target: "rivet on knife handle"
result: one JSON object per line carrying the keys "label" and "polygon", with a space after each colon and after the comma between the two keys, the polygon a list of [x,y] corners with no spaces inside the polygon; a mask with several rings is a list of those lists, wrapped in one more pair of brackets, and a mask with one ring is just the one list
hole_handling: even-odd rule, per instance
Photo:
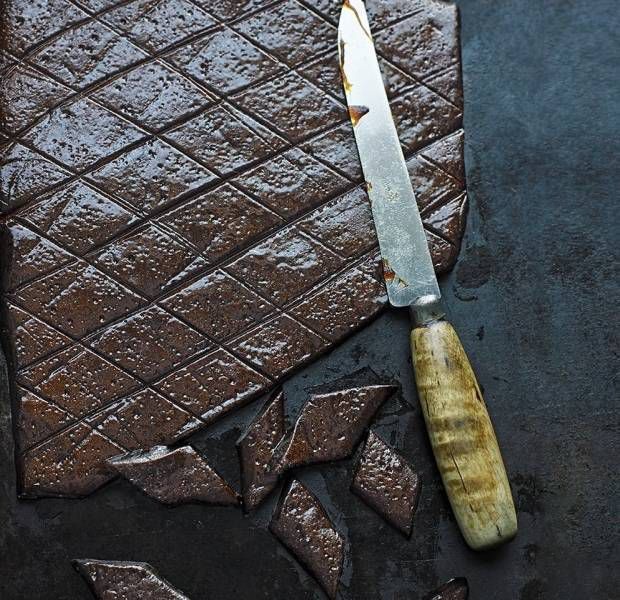
{"label": "rivet on knife handle", "polygon": [[388,297],[392,306],[410,306],[414,324],[411,339],[412,357],[418,391],[434,454],[452,507],[465,540],[474,549],[489,548],[511,539],[517,532],[516,513],[502,458],[486,407],[467,357],[452,326],[445,321],[440,292],[427,244],[426,237],[380,72],[363,0],[344,0],[339,25],[338,47],[342,77],[351,119],[370,200],[381,253]]}

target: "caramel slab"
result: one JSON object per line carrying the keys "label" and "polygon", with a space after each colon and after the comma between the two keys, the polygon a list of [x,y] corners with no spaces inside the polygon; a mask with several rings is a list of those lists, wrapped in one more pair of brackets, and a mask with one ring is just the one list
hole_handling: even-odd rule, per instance
{"label": "caramel slab", "polygon": [[109,561],[89,559],[80,559],[72,562],[75,568],[87,582],[94,596],[100,600],[106,600],[114,598],[116,600],[143,600],[147,598],[151,600],[190,600],[186,596],[158,575],[154,569],[149,564],[141,562],[117,561]]}
{"label": "caramel slab", "polygon": [[[339,2],[318,3],[204,0],[146,10],[141,2],[94,1],[82,2],[12,0],[4,18],[0,139],[0,205],[6,260],[3,288],[13,382],[20,493],[26,497],[87,495],[114,476],[103,464],[110,455],[174,442],[257,397],[379,314],[387,303],[375,235],[338,70],[335,23]],[[463,159],[462,100],[456,7],[432,0],[368,1],[368,8],[398,128],[438,273],[449,269],[458,253],[466,205]]]}
{"label": "caramel slab", "polygon": [[368,436],[351,486],[352,491],[407,537],[411,535],[413,523],[413,517],[418,503],[421,486],[419,477],[405,460],[382,440],[377,434],[371,431]]}
{"label": "caramel slab", "polygon": [[272,532],[316,579],[330,598],[335,598],[343,566],[345,551],[345,544],[341,535],[336,529],[318,499],[299,481],[293,480],[288,489],[284,490],[269,527]]}
{"label": "caramel slab", "polygon": [[239,505],[239,497],[223,478],[189,445],[173,450],[162,445],[147,451],[137,451],[107,460],[109,466],[149,496],[163,503],[172,505],[195,502],[219,505]]}

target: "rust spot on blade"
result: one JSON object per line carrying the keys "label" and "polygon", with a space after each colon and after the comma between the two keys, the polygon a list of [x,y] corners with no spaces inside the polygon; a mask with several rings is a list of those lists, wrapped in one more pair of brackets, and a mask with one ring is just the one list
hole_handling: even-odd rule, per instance
{"label": "rust spot on blade", "polygon": [[339,43],[340,47],[340,62],[339,67],[344,88],[346,93],[350,92],[352,88],[352,85],[348,79],[346,73],[344,69],[345,53],[345,47],[346,43],[341,39]]}
{"label": "rust spot on blade", "polygon": [[370,192],[372,189],[372,183],[369,181],[365,181],[365,184],[367,192]]}
{"label": "rust spot on blade", "polygon": [[369,112],[369,108],[365,106],[359,106],[353,105],[348,108],[351,121],[354,127],[358,124],[361,119]]}
{"label": "rust spot on blade", "polygon": [[408,287],[408,283],[405,280],[398,276],[389,263],[388,259],[382,258],[384,278],[385,282],[389,284],[395,283],[402,287]]}
{"label": "rust spot on blade", "polygon": [[343,0],[343,8],[347,8],[353,12],[358,23],[360,27],[364,32],[367,38],[372,42],[372,38],[370,34],[366,29],[363,24],[361,19],[356,9],[351,4],[349,0]]}

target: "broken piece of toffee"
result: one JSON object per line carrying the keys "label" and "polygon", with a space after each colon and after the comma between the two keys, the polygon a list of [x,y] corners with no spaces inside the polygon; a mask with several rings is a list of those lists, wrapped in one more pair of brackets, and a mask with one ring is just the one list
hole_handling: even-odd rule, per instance
{"label": "broken piece of toffee", "polygon": [[281,390],[270,397],[265,407],[253,421],[237,446],[241,461],[242,489],[243,504],[246,510],[251,510],[257,507],[262,501],[275,487],[278,481],[278,475],[269,468],[276,447],[283,437],[285,428],[284,415],[284,395]]}
{"label": "broken piece of toffee", "polygon": [[165,504],[173,505],[194,502],[199,502],[217,505],[239,505],[239,497],[223,478],[189,445],[173,450],[165,446],[157,446],[147,451],[136,451],[109,459],[108,464],[117,472],[149,496]]}
{"label": "broken piece of toffee", "polygon": [[298,480],[293,480],[289,487],[283,491],[269,528],[280,541],[304,566],[316,578],[330,599],[335,598],[343,566],[345,549],[344,539],[334,526],[318,499]]}
{"label": "broken piece of toffee", "polygon": [[418,502],[421,485],[419,477],[412,469],[406,461],[382,440],[377,434],[370,431],[351,486],[352,491],[390,523],[408,537],[411,535],[413,518]]}
{"label": "broken piece of toffee", "polygon": [[396,385],[371,385],[360,387],[355,387],[328,393],[312,395],[303,408],[288,442],[284,442],[285,448],[275,468],[277,473],[300,466],[343,459],[349,457],[379,408],[396,390]]}
{"label": "broken piece of toffee", "polygon": [[426,597],[426,600],[467,600],[469,596],[469,589],[467,579],[462,577],[450,580]]}
{"label": "broken piece of toffee", "polygon": [[105,600],[190,600],[186,596],[158,575],[151,565],[142,562],[110,561],[87,559],[73,560],[73,566],[87,582],[96,599]]}

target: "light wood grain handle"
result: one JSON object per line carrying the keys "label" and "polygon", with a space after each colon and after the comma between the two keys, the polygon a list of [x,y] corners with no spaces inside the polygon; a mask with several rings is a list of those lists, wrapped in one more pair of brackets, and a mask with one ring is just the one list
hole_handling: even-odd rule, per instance
{"label": "light wood grain handle", "polygon": [[412,358],[418,392],[431,443],[449,500],[461,531],[468,545],[475,550],[491,548],[512,539],[517,533],[517,518],[508,480],[496,437],[481,393],[474,374],[460,341],[452,326],[447,321],[433,321],[413,329],[411,336]]}

